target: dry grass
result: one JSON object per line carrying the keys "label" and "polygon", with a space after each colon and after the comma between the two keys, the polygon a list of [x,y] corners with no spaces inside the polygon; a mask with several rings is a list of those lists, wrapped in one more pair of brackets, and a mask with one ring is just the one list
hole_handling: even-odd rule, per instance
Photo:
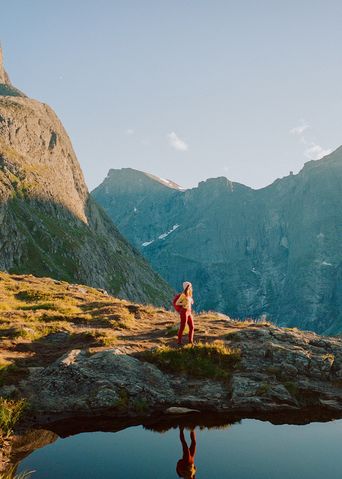
{"label": "dry grass", "polygon": [[31,476],[35,471],[29,471],[16,474],[15,469],[17,468],[15,467],[10,470],[9,471],[0,473],[0,479],[29,479]]}
{"label": "dry grass", "polygon": [[[204,373],[213,377],[224,377],[230,366],[224,372],[210,369],[209,363],[226,364],[236,357],[236,350],[229,350],[229,343],[236,344],[235,333],[249,328],[254,330],[257,326],[254,321],[241,322],[232,320],[227,316],[210,312],[195,314],[195,340],[201,342],[193,350],[185,348],[181,351],[174,351],[179,323],[179,314],[149,305],[140,305],[113,297],[101,290],[82,285],[76,285],[47,278],[38,278],[31,275],[11,275],[0,272],[0,338],[2,345],[0,352],[0,384],[14,384],[26,375],[28,367],[45,366],[72,349],[87,349],[92,353],[108,347],[118,348],[128,354],[137,354],[147,351],[146,355],[153,361],[159,360],[166,369],[170,358],[170,368],[177,363],[177,371],[183,371],[182,357],[186,356],[193,365],[184,372],[200,375]],[[147,353],[157,347],[158,353]],[[218,344],[215,340],[224,340]]]}

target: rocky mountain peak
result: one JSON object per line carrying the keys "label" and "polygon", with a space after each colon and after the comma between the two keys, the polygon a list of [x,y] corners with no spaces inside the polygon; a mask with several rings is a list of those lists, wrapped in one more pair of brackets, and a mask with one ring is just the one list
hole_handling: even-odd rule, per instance
{"label": "rocky mountain peak", "polygon": [[[146,172],[130,168],[123,168],[119,169],[110,169],[103,183],[103,185],[106,191],[113,190],[114,188],[122,193],[125,192],[131,192],[139,195],[149,193],[153,188],[153,191],[167,191],[171,194],[175,192],[181,192],[185,191],[181,186],[170,180],[161,178]],[[96,192],[97,188],[93,191]]]}
{"label": "rocky mountain peak", "polygon": [[138,253],[129,246],[106,215],[91,199],[77,158],[70,139],[62,124],[54,112],[48,105],[29,98],[12,85],[3,67],[2,54],[0,49],[0,247],[0,270],[18,273],[32,273],[38,276],[48,276],[73,282],[77,282],[103,288],[118,296],[144,302],[166,304],[173,293],[172,289],[155,273]]}
{"label": "rocky mountain peak", "polygon": [[3,53],[1,45],[0,46],[0,83],[4,84],[11,85],[11,83],[8,76],[4,68],[3,61]]}
{"label": "rocky mountain peak", "polygon": [[207,191],[211,194],[233,193],[235,192],[245,190],[243,191],[252,190],[249,187],[232,181],[223,176],[222,177],[210,178],[204,181],[201,181],[198,186],[198,190],[203,191]]}

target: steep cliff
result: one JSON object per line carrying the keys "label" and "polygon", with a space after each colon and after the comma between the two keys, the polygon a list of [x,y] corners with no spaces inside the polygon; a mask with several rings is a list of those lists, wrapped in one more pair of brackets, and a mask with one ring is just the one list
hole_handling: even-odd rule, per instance
{"label": "steep cliff", "polygon": [[80,167],[69,138],[60,121],[50,107],[28,97],[12,86],[2,64],[2,54],[0,50],[0,269],[11,272],[28,273],[79,282],[107,289],[117,295],[144,302],[162,304],[168,301],[172,291],[150,267],[140,254],[127,243],[107,216],[90,198]]}
{"label": "steep cliff", "polygon": [[[124,182],[122,170],[111,170],[102,184],[92,194],[113,219],[122,233],[146,256],[157,271],[172,285],[179,288],[182,280],[189,279],[194,283],[198,310],[214,309],[239,318],[264,316],[281,325],[297,326],[319,332],[332,333],[342,331],[342,147],[329,156],[319,161],[309,161],[298,175],[292,175],[276,181],[266,188],[255,190],[222,178],[210,179],[189,190],[183,191],[158,184],[153,188],[148,184],[152,179],[140,172],[130,173]],[[143,192],[134,187],[141,181],[146,185]],[[120,190],[116,187],[120,180]]]}

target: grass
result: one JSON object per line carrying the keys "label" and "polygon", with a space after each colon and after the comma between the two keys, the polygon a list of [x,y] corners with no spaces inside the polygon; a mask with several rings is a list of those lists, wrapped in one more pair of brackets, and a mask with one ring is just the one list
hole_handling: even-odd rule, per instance
{"label": "grass", "polygon": [[298,397],[299,393],[298,387],[294,382],[288,381],[286,382],[283,383],[283,384],[289,393],[294,397]]}
{"label": "grass", "polygon": [[82,340],[85,344],[88,342],[92,342],[100,346],[105,346],[109,347],[114,345],[117,340],[117,336],[115,332],[106,330],[105,329],[101,330],[94,329],[92,330],[87,330],[81,333],[74,333],[69,336],[70,341],[77,339]]}
{"label": "grass", "polygon": [[24,472],[17,474],[15,472],[16,467],[15,467],[10,470],[9,471],[0,473],[0,479],[29,479],[31,476],[35,471],[30,471]]}
{"label": "grass", "polygon": [[6,399],[0,397],[0,438],[4,438],[9,436],[12,432],[15,425],[21,417],[26,407],[26,400],[18,400],[18,401]]}
{"label": "grass", "polygon": [[148,410],[148,403],[145,399],[141,398],[143,399],[135,399],[133,402],[132,406],[135,412],[142,414],[146,413]]}
{"label": "grass", "polygon": [[37,289],[24,289],[15,294],[15,298],[21,301],[33,302],[40,301],[45,301],[51,299],[51,295],[50,292]]}
{"label": "grass", "polygon": [[325,353],[327,354],[322,355],[322,359],[323,361],[327,361],[332,365],[335,359],[335,358],[334,354],[330,353]]}
{"label": "grass", "polygon": [[271,366],[266,368],[266,372],[270,375],[276,376],[275,377],[279,380],[280,380],[282,375],[282,371],[281,367],[277,366]]}
{"label": "grass", "polygon": [[271,386],[270,385],[266,383],[262,383],[259,387],[256,392],[257,395],[266,395],[269,391]]}
{"label": "grass", "polygon": [[6,361],[0,361],[0,386],[8,384],[12,384],[21,379],[27,376],[28,372],[27,368],[18,367],[16,364]]}
{"label": "grass", "polygon": [[[167,327],[165,332],[165,336],[169,337],[173,337],[173,336],[177,335],[178,329],[179,329],[179,325],[178,324],[176,325],[171,325]],[[184,331],[184,335],[186,335],[188,333]]]}
{"label": "grass", "polygon": [[126,411],[128,407],[129,403],[129,396],[127,390],[123,387],[122,387],[119,392],[119,398],[116,404],[116,407],[121,411]]}
{"label": "grass", "polygon": [[[36,278],[30,275],[18,276],[0,272],[0,308],[1,312],[0,327],[0,338],[18,342],[23,341],[29,342],[37,341],[52,333],[65,330],[71,334],[79,332],[80,327],[98,340],[99,345],[109,346],[115,342],[116,336],[115,331],[127,330],[133,327],[137,320],[130,310],[134,306],[123,300],[118,300],[88,286],[72,285],[66,282],[52,280],[48,278]],[[2,368],[0,363],[0,378]]]}
{"label": "grass", "polygon": [[193,346],[189,345],[177,349],[166,346],[161,346],[155,349],[141,353],[141,357],[145,360],[155,364],[163,370],[174,373],[181,373],[200,378],[207,378],[223,380],[230,378],[232,370],[236,368],[240,360],[240,351],[226,346],[223,341],[217,341],[212,343],[199,343]]}
{"label": "grass", "polygon": [[0,360],[0,385],[3,384],[3,380],[6,375],[8,370],[12,365],[13,364],[9,361],[5,360]]}

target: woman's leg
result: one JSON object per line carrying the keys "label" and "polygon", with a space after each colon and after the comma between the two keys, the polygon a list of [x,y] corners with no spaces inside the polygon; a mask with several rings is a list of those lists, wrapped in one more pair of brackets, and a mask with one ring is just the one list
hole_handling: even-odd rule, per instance
{"label": "woman's leg", "polygon": [[180,313],[180,325],[178,333],[178,344],[181,344],[182,342],[182,337],[186,324],[187,318],[186,314],[186,310],[183,309]]}
{"label": "woman's leg", "polygon": [[190,433],[191,443],[189,451],[190,451],[190,454],[193,460],[193,462],[195,457],[196,451],[196,435],[194,430],[193,429]]}
{"label": "woman's leg", "polygon": [[194,322],[193,317],[191,313],[188,313],[187,316],[187,322],[189,330],[189,334],[188,335],[189,339],[189,343],[193,343],[194,335]]}

